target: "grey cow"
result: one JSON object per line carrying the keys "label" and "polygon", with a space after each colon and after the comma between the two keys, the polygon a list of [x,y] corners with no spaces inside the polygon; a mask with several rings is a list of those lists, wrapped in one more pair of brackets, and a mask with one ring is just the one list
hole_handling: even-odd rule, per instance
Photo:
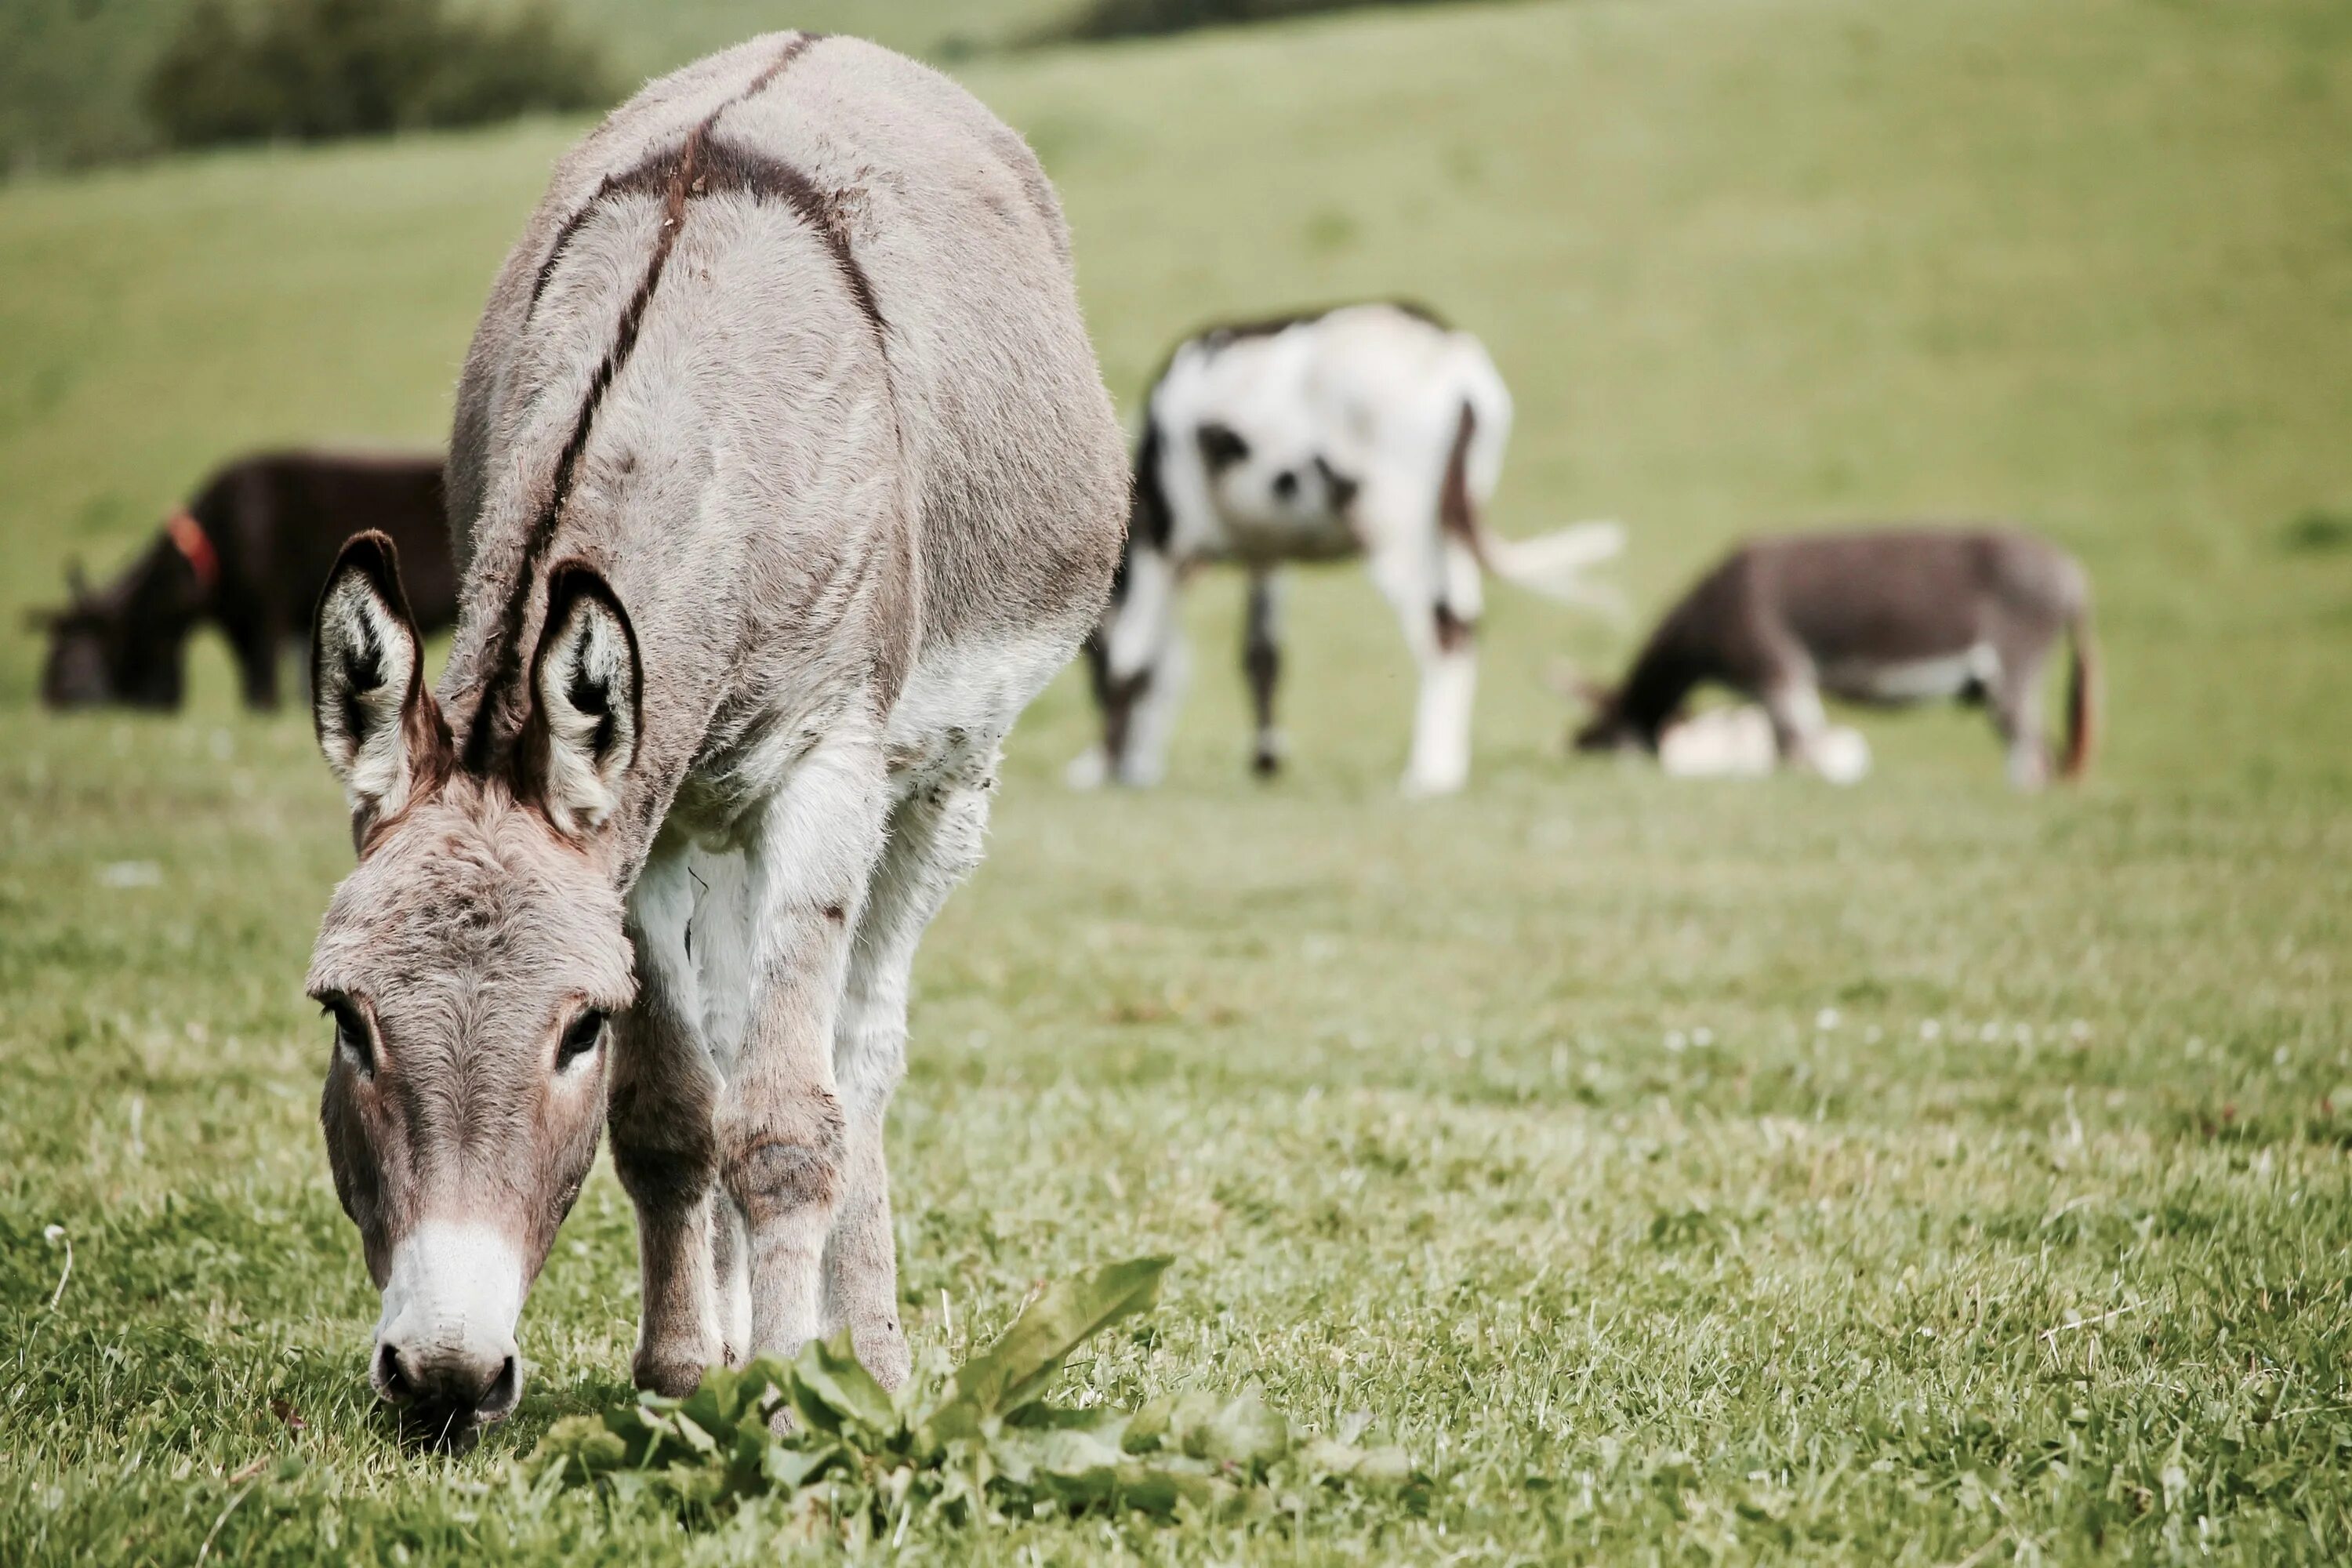
{"label": "grey cow", "polygon": [[857,40],[766,36],[653,82],[566,157],[492,291],[459,387],[449,491],[463,584],[457,639],[436,694],[427,689],[389,542],[365,535],[348,548],[320,598],[313,647],[315,721],[323,752],[347,788],[359,860],[328,909],[307,984],[337,1022],[321,1113],[335,1180],[383,1295],[371,1379],[431,1436],[457,1439],[512,1409],[520,1388],[516,1315],[609,1125],[617,1170],[638,1211],[644,1295],[636,1382],[677,1393],[708,1365],[848,1327],[860,1357],[887,1385],[906,1375],[882,1134],[886,1106],[902,1074],[909,965],[927,922],[979,858],[1002,736],[1096,622],[1120,544],[1127,480],[1118,432],[1076,309],[1066,231],[1053,192],[1026,145],[947,78]]}

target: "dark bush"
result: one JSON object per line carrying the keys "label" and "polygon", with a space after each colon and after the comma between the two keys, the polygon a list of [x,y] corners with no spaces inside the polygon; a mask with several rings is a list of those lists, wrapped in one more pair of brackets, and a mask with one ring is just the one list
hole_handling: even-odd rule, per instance
{"label": "dark bush", "polygon": [[1060,37],[1092,39],[1181,32],[1201,27],[1243,24],[1381,4],[1395,4],[1398,0],[1091,0],[1067,25],[1054,30]]}
{"label": "dark bush", "polygon": [[277,138],[317,140],[413,128],[475,125],[537,110],[564,110],[600,107],[614,96],[609,73],[596,49],[570,36],[547,0],[533,0],[495,12],[453,14],[444,0],[266,0],[237,6],[226,0],[195,0],[146,82],[146,106],[164,141],[178,147]]}

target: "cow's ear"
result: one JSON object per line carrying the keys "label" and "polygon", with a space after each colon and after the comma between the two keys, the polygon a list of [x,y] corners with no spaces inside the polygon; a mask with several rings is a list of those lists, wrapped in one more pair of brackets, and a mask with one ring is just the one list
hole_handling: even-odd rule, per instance
{"label": "cow's ear", "polygon": [[610,584],[592,565],[575,559],[560,563],[549,574],[549,605],[531,667],[533,709],[521,753],[527,776],[524,786],[559,832],[577,840],[595,831],[617,804],[621,781],[636,756],[641,728],[641,664],[634,627]]}
{"label": "cow's ear", "polygon": [[399,814],[414,799],[437,786],[447,771],[452,742],[437,704],[423,684],[421,643],[402,586],[395,548],[387,535],[371,531],[349,539],[330,573],[315,610],[310,656],[310,686],[314,728],[322,753],[348,794],[355,840],[364,844],[370,825]]}

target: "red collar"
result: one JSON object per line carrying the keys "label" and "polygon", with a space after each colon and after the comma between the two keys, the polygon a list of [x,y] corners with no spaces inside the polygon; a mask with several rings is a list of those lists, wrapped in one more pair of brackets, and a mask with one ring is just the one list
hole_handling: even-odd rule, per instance
{"label": "red collar", "polygon": [[201,587],[208,591],[218,583],[220,569],[216,551],[201,524],[187,511],[182,510],[171,515],[165,525],[168,537],[194,571]]}

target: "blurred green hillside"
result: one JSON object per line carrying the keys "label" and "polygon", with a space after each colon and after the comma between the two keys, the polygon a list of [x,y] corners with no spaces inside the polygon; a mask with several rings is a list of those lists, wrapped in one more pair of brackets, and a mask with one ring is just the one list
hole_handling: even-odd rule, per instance
{"label": "blurred green hillside", "polygon": [[[2352,315],[2352,159],[2319,155],[2352,144],[2352,7],[2323,3],[1906,4],[1890,17],[1854,1],[1625,3],[1407,11],[972,61],[961,73],[1037,146],[1069,205],[1090,319],[1113,390],[1129,397],[1173,336],[1202,318],[1360,294],[1423,296],[1491,339],[1521,405],[1500,521],[1524,533],[1580,515],[1622,515],[1633,529],[1627,574],[1651,603],[1738,531],[1819,516],[1997,514],[2035,521],[2085,555],[2100,585],[2120,716],[2160,697],[2172,723],[2121,726],[2118,747],[2161,746],[2179,766],[2210,775],[2291,748],[2300,768],[2319,763],[2307,731],[2334,709],[2347,627],[2342,552],[2282,543],[2303,514],[2352,511],[2343,421],[2352,403],[2352,340],[2323,326]],[[0,192],[1,519],[24,545],[7,599],[45,598],[65,548],[112,558],[216,459],[256,443],[320,437],[440,438],[455,369],[488,280],[572,126],[533,125],[330,150],[231,153]],[[1393,635],[1377,615],[1347,632],[1377,664]],[[0,659],[0,694],[26,689],[23,648]],[[739,6],[692,10],[714,30]]]}
{"label": "blurred green hillside", "polygon": [[[141,85],[188,8],[191,0],[6,0],[0,4],[0,173],[103,161],[152,150],[155,136],[141,108]],[[585,39],[600,47],[620,79],[631,84],[757,33],[794,26],[857,34],[925,58],[945,61],[1003,44],[1071,14],[1081,0],[557,0],[556,7]]]}

